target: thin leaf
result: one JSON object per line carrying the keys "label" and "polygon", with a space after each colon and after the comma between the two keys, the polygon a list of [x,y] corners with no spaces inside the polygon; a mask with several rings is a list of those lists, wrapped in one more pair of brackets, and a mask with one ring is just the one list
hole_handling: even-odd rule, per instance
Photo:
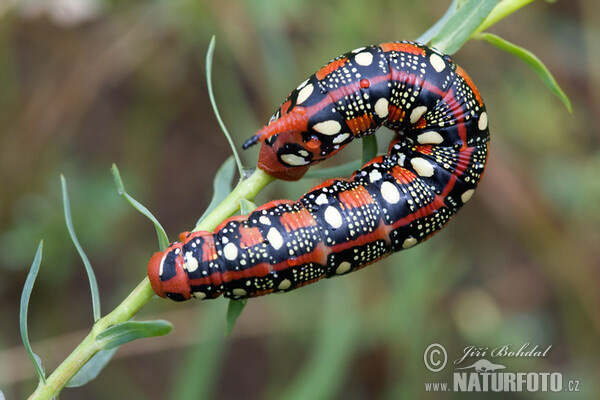
{"label": "thin leaf", "polygon": [[304,176],[307,178],[313,178],[324,179],[342,176],[347,176],[351,174],[355,171],[359,169],[364,165],[361,160],[355,160],[348,163],[337,166],[322,169],[318,170],[311,170]]}
{"label": "thin leaf", "polygon": [[137,210],[153,222],[156,231],[159,244],[159,249],[162,250],[169,246],[169,241],[167,236],[163,228],[156,218],[152,214],[148,209],[132,197],[126,192],[118,169],[116,165],[117,164],[113,164],[111,170],[119,194],[123,197]]}
{"label": "thin leaf", "polygon": [[101,317],[100,298],[97,282],[93,269],[89,260],[78,240],[73,226],[66,181],[65,177],[61,174],[61,183],[63,200],[65,221],[70,237],[78,252],[83,262],[87,275],[91,292],[92,302],[94,321],[98,321]]}
{"label": "thin leaf", "polygon": [[206,59],[206,72],[207,88],[211,104],[216,118],[229,144],[236,162],[240,178],[241,180],[244,175],[244,169],[240,159],[239,155],[231,137],[221,117],[216,104],[212,87],[212,63],[215,45],[215,35],[211,39],[207,52]]}
{"label": "thin leaf", "polygon": [[375,135],[371,135],[363,138],[362,141],[362,161],[361,159],[363,165],[374,158],[377,154],[377,140]]}
{"label": "thin leaf", "polygon": [[251,201],[243,198],[241,199],[240,200],[240,214],[243,215],[249,214],[257,208],[257,205]]}
{"label": "thin leaf", "polygon": [[206,399],[214,399],[216,390],[219,386],[219,377],[222,365],[226,362],[224,357],[226,348],[222,325],[223,314],[226,306],[224,302],[217,302],[207,307],[196,307],[197,313],[190,318],[190,323],[186,328],[191,336],[198,339],[196,343],[186,349],[185,354],[178,358],[177,369],[169,381],[170,388],[166,390],[165,399],[189,400]]}
{"label": "thin leaf", "polygon": [[485,19],[496,5],[499,0],[468,0],[458,8],[445,22],[431,41],[432,46],[445,53],[452,54],[459,50],[462,46]]}
{"label": "thin leaf", "polygon": [[534,72],[540,77],[542,81],[563,103],[570,113],[572,109],[571,103],[568,97],[560,87],[551,73],[539,58],[529,51],[498,36],[490,33],[483,33],[477,36],[478,39],[482,39],[495,46],[518,57],[533,69]]}
{"label": "thin leaf", "polygon": [[208,215],[231,193],[232,189],[233,179],[235,172],[235,160],[230,156],[225,161],[218,170],[213,181],[213,196],[206,210],[196,223],[197,227],[204,218]]}
{"label": "thin leaf", "polygon": [[29,301],[30,299],[34,283],[39,271],[41,263],[43,250],[43,241],[40,241],[22,291],[20,303],[19,322],[20,333],[25,348],[28,355],[31,359],[34,365],[40,382],[44,384],[46,383],[45,376],[41,361],[33,352],[29,341],[27,321]]}
{"label": "thin leaf", "polygon": [[134,340],[165,335],[169,333],[173,329],[173,325],[169,322],[164,320],[155,320],[151,321],[128,321],[114,325],[99,333],[96,337],[96,341],[100,343],[103,349],[111,349]]}
{"label": "thin leaf", "polygon": [[449,7],[443,16],[432,26],[424,33],[418,38],[416,40],[417,43],[425,44],[429,43],[434,36],[439,32],[442,27],[451,16],[457,9],[457,0],[453,0]]}
{"label": "thin leaf", "polygon": [[226,316],[226,321],[225,336],[229,335],[233,329],[237,320],[241,314],[246,305],[248,301],[247,299],[240,300],[236,300],[230,299],[228,305]]}
{"label": "thin leaf", "polygon": [[116,347],[109,350],[101,350],[92,357],[69,381],[65,387],[78,387],[82,386],[96,378],[102,370],[112,358],[119,347]]}

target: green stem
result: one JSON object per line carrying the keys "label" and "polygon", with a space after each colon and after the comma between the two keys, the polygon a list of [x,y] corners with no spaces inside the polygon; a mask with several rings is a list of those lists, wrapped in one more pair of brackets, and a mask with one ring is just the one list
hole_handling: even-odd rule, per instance
{"label": "green stem", "polygon": [[[45,383],[40,383],[29,399],[50,399],[56,396],[70,380],[96,353],[102,349],[100,344],[96,341],[96,336],[110,326],[129,320],[146,304],[150,301],[154,294],[147,276],[127,297],[123,302],[107,315],[96,322],[91,331],[76,348],[56,369],[47,379]],[[205,230],[212,231],[221,222],[236,212],[239,208],[241,199],[252,200],[260,190],[275,179],[257,168],[246,180],[241,181],[225,200],[216,208],[194,230]]]}
{"label": "green stem", "polygon": [[519,9],[534,1],[535,0],[504,0],[497,4],[489,15],[473,33],[470,37],[472,38],[477,36],[477,35],[490,27],[507,16],[513,13]]}

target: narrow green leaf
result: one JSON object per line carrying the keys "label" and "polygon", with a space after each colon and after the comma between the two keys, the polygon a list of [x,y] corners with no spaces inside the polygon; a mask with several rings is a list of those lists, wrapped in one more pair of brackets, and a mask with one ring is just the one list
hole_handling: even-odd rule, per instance
{"label": "narrow green leaf", "polygon": [[243,215],[249,214],[257,208],[257,205],[253,202],[249,200],[245,199],[241,198],[243,199],[240,199],[240,214]]}
{"label": "narrow green leaf", "polygon": [[225,161],[218,170],[213,181],[213,196],[207,208],[196,224],[197,227],[204,218],[208,215],[231,193],[232,189],[233,179],[235,172],[235,160],[230,156]]}
{"label": "narrow green leaf", "polygon": [[159,244],[159,249],[162,250],[169,246],[169,241],[167,236],[163,228],[156,218],[152,214],[148,209],[132,197],[126,192],[118,169],[116,165],[117,164],[113,164],[111,170],[119,194],[123,197],[137,210],[153,222],[156,231]]}
{"label": "narrow green leaf", "polygon": [[568,97],[560,87],[551,73],[539,58],[529,51],[498,36],[490,33],[483,33],[477,36],[478,39],[482,39],[495,46],[518,57],[522,60],[540,77],[542,81],[549,89],[553,93],[561,100],[570,113],[572,109],[571,103]]}
{"label": "narrow green leaf", "polygon": [[91,292],[93,312],[94,322],[101,318],[100,297],[97,283],[93,269],[89,260],[78,240],[72,222],[71,213],[66,181],[65,177],[61,174],[61,183],[63,200],[65,221],[70,237],[78,252],[83,262],[87,275]]}
{"label": "narrow green leaf", "polygon": [[440,30],[446,22],[452,15],[457,9],[457,0],[453,0],[444,15],[432,26],[424,33],[416,39],[416,43],[426,44],[430,42],[433,37],[435,37]]}
{"label": "narrow green leaf", "polygon": [[459,50],[462,46],[485,19],[496,5],[499,0],[467,0],[448,18],[431,41],[432,46],[445,53],[452,54]]}
{"label": "narrow green leaf", "polygon": [[351,174],[355,171],[359,169],[364,165],[361,160],[356,160],[337,166],[316,170],[309,170],[305,177],[308,178],[313,178],[324,179],[342,176],[347,176]]}
{"label": "narrow green leaf", "polygon": [[219,379],[221,367],[226,361],[225,353],[226,349],[226,340],[223,334],[222,320],[226,305],[225,302],[215,302],[210,305],[206,304],[202,307],[196,307],[196,313],[190,318],[189,325],[185,328],[198,341],[185,350],[185,354],[178,358],[177,367],[169,381],[170,388],[165,391],[165,399],[189,400],[206,399],[216,399],[215,393],[219,388]]}
{"label": "narrow green leaf", "polygon": [[43,250],[43,241],[40,241],[22,291],[20,303],[19,322],[20,333],[25,348],[28,355],[31,359],[35,367],[39,381],[45,384],[45,376],[41,361],[33,352],[29,341],[27,321],[29,301],[30,299],[34,283],[39,271],[41,263]]}
{"label": "narrow green leaf", "polygon": [[215,45],[215,35],[211,39],[207,52],[206,59],[206,73],[207,87],[210,101],[216,118],[229,144],[236,162],[240,178],[241,180],[244,175],[244,169],[240,158],[234,143],[221,117],[216,104],[212,86],[212,64]]}
{"label": "narrow green leaf", "polygon": [[363,165],[374,158],[377,154],[377,140],[375,135],[371,135],[363,138],[362,141],[362,161],[361,159]]}
{"label": "narrow green leaf", "polygon": [[169,333],[174,328],[170,322],[163,320],[154,320],[152,321],[128,321],[114,325],[99,333],[96,337],[96,341],[100,343],[103,349],[111,349],[134,340],[165,335]]}
{"label": "narrow green leaf", "polygon": [[233,329],[237,320],[241,314],[246,305],[248,301],[247,299],[240,300],[236,300],[230,299],[228,305],[226,316],[226,323],[225,336],[229,335]]}
{"label": "narrow green leaf", "polygon": [[82,386],[96,378],[102,370],[112,358],[119,347],[116,347],[109,350],[101,350],[92,357],[69,381],[65,387],[78,387]]}

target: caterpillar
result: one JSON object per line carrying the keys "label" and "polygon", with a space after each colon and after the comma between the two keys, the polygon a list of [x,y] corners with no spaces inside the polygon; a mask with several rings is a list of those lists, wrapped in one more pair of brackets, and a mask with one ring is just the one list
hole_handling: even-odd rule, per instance
{"label": "caterpillar", "polygon": [[488,117],[481,96],[469,76],[447,56],[432,48],[412,42],[402,41],[362,47],[335,58],[293,90],[265,126],[244,144],[245,148],[262,141],[257,167],[274,177],[287,180],[299,180],[309,167],[335,154],[354,139],[370,135],[383,125],[396,132],[386,155],[376,156],[348,179],[330,179],[310,190],[297,201],[281,200],[271,201],[245,216],[235,216],[224,221],[212,232],[201,231],[183,234],[165,250],[154,255],[148,263],[148,274],[153,289],[157,295],[179,301],[192,298],[211,299],[221,296],[240,299],[293,290],[321,279],[349,273],[375,262],[392,253],[415,246],[437,233],[471,197],[484,171],[489,143]]}

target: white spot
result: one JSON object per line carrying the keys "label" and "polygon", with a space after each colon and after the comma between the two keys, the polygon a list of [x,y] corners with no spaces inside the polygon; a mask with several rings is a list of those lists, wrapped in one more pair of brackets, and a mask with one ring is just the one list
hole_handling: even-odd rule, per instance
{"label": "white spot", "polygon": [[416,243],[417,245],[417,239],[412,237],[407,239],[403,242],[402,247],[403,249],[407,249],[414,246]]}
{"label": "white spot", "polygon": [[186,253],[184,257],[184,270],[185,268],[188,272],[193,272],[198,269],[199,264],[197,259],[194,257],[192,252],[186,252]]}
{"label": "white spot", "polygon": [[355,56],[355,59],[356,63],[362,66],[368,66],[372,63],[373,57],[373,55],[369,52],[361,52]]}
{"label": "white spot", "polygon": [[247,294],[246,290],[240,288],[236,288],[231,292],[236,296],[245,296]]}
{"label": "white spot", "polygon": [[387,99],[385,98],[381,98],[374,104],[374,109],[377,114],[380,118],[384,118],[388,116],[389,111],[388,106],[389,108],[389,103]]}
{"label": "white spot", "polygon": [[323,193],[322,193],[316,198],[315,203],[319,205],[328,204],[328,200],[326,195]]}
{"label": "white spot", "polygon": [[207,297],[206,293],[199,291],[195,291],[197,292],[192,292],[191,294],[193,297],[198,299],[201,300]]}
{"label": "white spot", "polygon": [[279,250],[283,245],[283,238],[276,228],[272,227],[267,234],[267,239],[272,247],[276,250]]}
{"label": "white spot", "polygon": [[333,139],[333,143],[336,144],[338,144],[343,142],[350,136],[348,133],[344,133],[337,136]]}
{"label": "white spot", "polygon": [[341,125],[338,121],[332,120],[329,120],[322,122],[312,125],[312,129],[323,134],[328,135],[334,135],[338,133],[341,129]]}
{"label": "white spot", "polygon": [[352,49],[352,53],[358,53],[364,50],[367,47],[361,47],[357,48],[353,50]]}
{"label": "white spot", "polygon": [[429,177],[433,176],[434,172],[434,169],[432,165],[426,160],[422,158],[418,157],[410,160],[412,166],[417,173],[419,175],[425,177]]}
{"label": "white spot", "polygon": [[420,144],[439,144],[443,142],[443,138],[438,132],[432,131],[428,131],[418,135],[417,140]]}
{"label": "white spot", "polygon": [[305,157],[309,155],[309,153],[305,150],[299,150],[298,153],[303,157]]}
{"label": "white spot", "polygon": [[461,201],[464,203],[468,202],[471,198],[474,193],[474,189],[470,189],[466,191],[461,195]]}
{"label": "white spot", "polygon": [[336,270],[336,274],[342,274],[346,272],[351,269],[351,265],[349,262],[345,261],[338,266]]}
{"label": "white spot", "polygon": [[419,106],[412,110],[410,117],[410,122],[413,124],[417,123],[422,116],[424,115],[427,110],[427,107],[423,106]]}
{"label": "white spot", "polygon": [[384,181],[381,186],[380,189],[382,196],[388,203],[393,204],[397,204],[400,199],[400,194],[396,186],[392,183],[388,181]]}
{"label": "white spot", "polygon": [[159,277],[162,277],[164,268],[164,262],[166,258],[167,253],[166,251],[162,258],[160,263],[159,270]]}
{"label": "white spot", "polygon": [[300,90],[308,83],[309,79],[307,79],[301,83],[297,88],[297,90]]}
{"label": "white spot", "polygon": [[480,115],[478,123],[478,127],[480,130],[484,130],[487,128],[488,124],[488,119],[487,114],[488,113],[484,112]]}
{"label": "white spot", "polygon": [[312,93],[314,89],[314,88],[313,84],[309,84],[305,86],[299,91],[297,98],[296,103],[296,104],[300,104],[304,102]]}
{"label": "white spot", "polygon": [[238,249],[234,243],[229,243],[223,247],[223,253],[226,259],[231,260],[229,261],[235,260],[238,255]]}
{"label": "white spot", "polygon": [[326,221],[330,224],[332,228],[336,229],[341,227],[343,223],[343,221],[342,217],[340,213],[335,207],[331,206],[329,206],[325,211],[324,216]]}
{"label": "white spot", "polygon": [[438,73],[445,69],[445,63],[443,59],[438,55],[436,54],[432,54],[429,59],[430,62],[433,67]]}
{"label": "white spot", "polygon": [[265,225],[271,225],[271,222],[269,218],[264,215],[263,215],[259,218],[259,222]]}
{"label": "white spot", "polygon": [[291,281],[288,279],[283,279],[279,285],[278,284],[278,289],[281,290],[285,290],[290,288],[291,286]]}
{"label": "white spot", "polygon": [[382,176],[380,172],[376,169],[374,169],[369,175],[369,180],[373,183],[382,178]]}
{"label": "white spot", "polygon": [[284,154],[281,156],[281,160],[290,165],[295,166],[305,165],[309,163],[307,160],[297,155],[293,154]]}

